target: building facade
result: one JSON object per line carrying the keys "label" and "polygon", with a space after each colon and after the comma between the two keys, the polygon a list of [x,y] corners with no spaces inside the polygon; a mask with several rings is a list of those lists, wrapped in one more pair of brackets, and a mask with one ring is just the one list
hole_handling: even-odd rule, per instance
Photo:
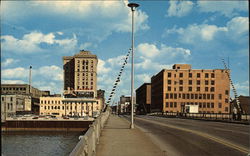
{"label": "building facade", "polygon": [[20,112],[31,112],[32,110],[32,100],[31,96],[27,95],[20,95],[14,94],[10,95],[10,94],[8,95],[1,95],[1,122],[3,122],[5,121],[7,117],[11,117],[16,115]]}
{"label": "building facade", "polygon": [[165,69],[160,72],[151,78],[151,111],[170,112],[188,112],[186,108],[189,106],[198,105],[198,113],[230,113],[230,106],[229,102],[230,96],[230,84],[229,79],[226,72],[229,72],[229,70],[221,69],[191,69],[191,65],[187,64],[175,64],[172,69]]}
{"label": "building facade", "polygon": [[71,98],[57,97],[50,96],[46,97],[41,97],[40,100],[40,115],[53,115],[58,117],[65,116],[75,116],[79,117],[88,116],[93,116],[101,111],[102,107],[101,100],[99,99],[92,99],[84,100],[81,98]]}
{"label": "building facade", "polygon": [[139,87],[136,91],[136,104],[138,105],[137,108],[137,113],[142,114],[150,113],[151,97],[151,84],[149,83],[145,83]]}
{"label": "building facade", "polygon": [[97,78],[97,65],[98,61],[97,56],[88,51],[81,50],[81,51],[73,56],[64,56],[63,59],[64,80],[64,94],[71,94],[71,91],[74,91],[74,95],[75,93],[78,97],[95,98],[97,95],[97,82],[96,84]]}
{"label": "building facade", "polygon": [[[242,96],[241,94],[238,98],[240,105],[242,113],[241,111],[241,113],[246,114],[250,114],[250,96]],[[231,112],[233,112],[233,108],[235,108],[233,107],[238,108],[235,98],[231,103],[232,107],[231,105]],[[237,108],[237,113],[239,110]]]}

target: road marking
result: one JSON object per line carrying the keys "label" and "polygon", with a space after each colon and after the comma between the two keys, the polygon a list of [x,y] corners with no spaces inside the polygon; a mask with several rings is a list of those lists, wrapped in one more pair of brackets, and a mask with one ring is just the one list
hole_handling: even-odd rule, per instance
{"label": "road marking", "polygon": [[157,121],[151,121],[147,119],[141,119],[143,118],[134,117],[138,120],[141,120],[152,123],[167,127],[180,130],[191,133],[207,138],[211,140],[219,143],[229,147],[235,149],[239,151],[247,154],[249,153],[249,149],[245,148],[229,142],[227,141],[213,136],[202,132],[197,131],[184,128],[178,127],[179,126],[168,125],[165,123],[161,123]]}

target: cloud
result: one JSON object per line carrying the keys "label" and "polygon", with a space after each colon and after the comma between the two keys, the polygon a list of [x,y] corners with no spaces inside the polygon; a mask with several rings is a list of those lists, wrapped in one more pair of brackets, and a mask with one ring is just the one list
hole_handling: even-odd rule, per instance
{"label": "cloud", "polygon": [[8,58],[3,62],[2,63],[3,68],[4,67],[15,64],[16,63],[20,61],[20,60],[9,58]]}
{"label": "cloud", "polygon": [[178,40],[182,42],[182,43],[193,44],[212,41],[213,42],[220,42],[223,40],[228,39],[233,40],[238,42],[239,40],[242,41],[242,37],[244,41],[246,41],[248,33],[249,28],[248,25],[248,17],[236,17],[227,22],[226,26],[222,27],[216,26],[217,25],[200,24],[202,25],[193,24],[189,25],[185,28],[176,28],[176,26],[175,26],[171,29],[166,29],[164,35],[163,33],[163,37],[165,37],[172,34],[178,34]]}
{"label": "cloud", "polygon": [[1,83],[4,84],[24,84],[27,83],[21,80],[1,80]]}
{"label": "cloud", "polygon": [[181,17],[187,15],[192,9],[194,5],[195,4],[191,1],[169,1],[170,5],[167,11],[167,16],[170,17],[174,16]]}
{"label": "cloud", "polygon": [[13,79],[20,78],[20,79],[24,78],[28,78],[29,74],[29,69],[26,69],[22,67],[16,67],[18,68],[6,69],[2,70],[1,75],[2,73],[1,77],[4,79]]}
{"label": "cloud", "polygon": [[[67,27],[65,24],[63,28],[64,29],[75,27],[79,27],[79,21],[82,21],[83,26],[87,25],[91,29],[92,26],[99,28],[103,34],[109,34],[114,31],[117,32],[131,32],[131,10],[127,5],[129,1],[123,1],[65,1],[61,2],[57,1],[42,1],[24,2],[26,1],[18,2],[12,2],[4,1],[2,4],[3,19],[9,22],[13,23],[16,21],[25,21],[25,19],[31,18],[37,16],[42,18],[46,17],[55,21],[63,20],[64,23],[66,18],[71,21],[70,27]],[[139,9],[136,10],[135,17],[136,21],[135,30],[145,30],[150,28],[147,24],[148,15],[144,12]],[[78,25],[74,25],[74,21],[78,21]],[[41,17],[41,11],[44,14]],[[57,18],[62,17],[64,18]]]}
{"label": "cloud", "polygon": [[62,68],[61,68],[57,66],[54,65],[50,66],[43,66],[38,69],[34,70],[34,76],[39,76],[44,78],[45,79],[57,81],[63,81],[63,72]]}
{"label": "cloud", "polygon": [[109,67],[105,67],[106,65],[105,61],[104,61],[100,59],[98,59],[98,63],[97,68],[98,75],[101,74],[99,75],[104,74],[105,74],[111,71],[111,68]]}
{"label": "cloud", "polygon": [[[239,82],[235,84],[235,87],[237,91],[237,94],[240,95],[249,96],[249,81],[245,81],[243,82]],[[232,94],[231,92],[231,96],[234,96],[233,92]]]}
{"label": "cloud", "polygon": [[139,74],[135,76],[137,77],[136,78],[142,81],[142,83],[150,83],[151,81],[151,76],[148,74]]}
{"label": "cloud", "polygon": [[[7,35],[1,36],[1,42],[3,50],[4,51],[9,51],[19,53],[37,53],[46,51],[47,48],[43,47],[46,45],[49,46],[53,45],[61,49],[61,51],[67,51],[74,49],[77,45],[77,39],[74,33],[72,38],[60,39],[56,39],[55,34],[56,33],[52,33],[44,34],[40,32],[34,31],[33,32],[26,34],[25,33],[21,39],[20,39],[13,37],[15,36]],[[50,49],[53,48],[54,47],[50,47]]]}
{"label": "cloud", "polygon": [[216,12],[221,14],[227,17],[237,16],[240,11],[248,11],[248,1],[203,1],[201,0],[197,2],[197,6],[198,6],[201,12]]}

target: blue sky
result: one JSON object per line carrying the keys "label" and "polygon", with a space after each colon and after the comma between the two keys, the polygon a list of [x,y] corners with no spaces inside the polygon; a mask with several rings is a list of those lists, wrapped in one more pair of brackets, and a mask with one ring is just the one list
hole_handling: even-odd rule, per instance
{"label": "blue sky", "polygon": [[[78,53],[80,49],[88,50],[97,55],[99,59],[98,66],[98,89],[106,89],[106,96],[109,93],[118,74],[126,54],[131,45],[131,9],[127,7],[128,1],[35,1],[1,1],[1,83],[28,83],[29,66],[33,65],[33,70],[32,85],[43,90],[49,90],[53,93],[61,93],[63,84],[62,56],[70,56]],[[249,18],[248,1],[243,1],[137,1],[140,5],[136,12],[135,19],[136,23],[135,44],[135,89],[145,82],[150,82],[150,78],[164,68],[171,68],[174,63],[185,63],[192,64],[192,69],[219,69],[224,68],[221,59],[229,60],[229,64],[231,69],[232,79],[235,85],[239,95],[249,95]],[[130,62],[125,69],[118,90],[116,97],[130,94]]]}

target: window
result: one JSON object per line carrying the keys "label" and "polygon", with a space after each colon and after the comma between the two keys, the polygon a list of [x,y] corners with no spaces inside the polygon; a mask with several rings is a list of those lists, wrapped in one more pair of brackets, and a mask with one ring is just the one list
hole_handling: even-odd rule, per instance
{"label": "window", "polygon": [[179,91],[183,91],[183,87],[181,87],[183,86],[179,87]]}
{"label": "window", "polygon": [[229,95],[229,91],[227,90],[225,90],[225,94],[228,95]]}
{"label": "window", "polygon": [[4,101],[4,97],[2,97],[2,101]]}
{"label": "window", "polygon": [[169,97],[169,94],[167,92],[166,94],[166,99],[170,98]]}
{"label": "window", "polygon": [[207,94],[207,99],[210,99],[210,94]]}
{"label": "window", "polygon": [[177,102],[174,102],[174,106],[176,109],[177,106]]}
{"label": "window", "polygon": [[179,73],[179,77],[183,77],[183,73]]}
{"label": "window", "polygon": [[206,99],[206,94],[203,94],[203,99]]}
{"label": "window", "polygon": [[177,94],[175,92],[174,96],[174,99],[177,99]]}
{"label": "window", "polygon": [[207,80],[205,80],[205,85],[208,85],[209,83],[209,81]]}
{"label": "window", "polygon": [[168,77],[171,77],[171,73],[168,73]]}
{"label": "window", "polygon": [[193,77],[192,76],[192,73],[189,73],[189,78]]}
{"label": "window", "polygon": [[215,74],[213,73],[211,73],[211,78],[215,78]]}
{"label": "window", "polygon": [[199,103],[199,108],[202,108],[202,103]]}
{"label": "window", "polygon": [[211,99],[214,99],[214,94],[211,94]]}
{"label": "window", "polygon": [[191,94],[191,99],[194,99],[194,94]]}
{"label": "window", "polygon": [[170,93],[170,99],[173,99],[173,93]]}
{"label": "window", "polygon": [[169,85],[168,87],[168,91],[171,91],[171,87]]}
{"label": "window", "polygon": [[195,94],[195,99],[198,99],[198,94]]}
{"label": "window", "polygon": [[210,89],[211,92],[214,92],[215,90],[214,86],[213,88],[212,86]]}
{"label": "window", "polygon": [[200,78],[200,73],[197,73],[197,78]]}
{"label": "window", "polygon": [[46,106],[44,108],[46,111]]}
{"label": "window", "polygon": [[172,109],[173,106],[173,102],[170,102],[170,106]]}
{"label": "window", "polygon": [[167,101],[166,103],[166,107],[169,107],[169,103]]}
{"label": "window", "polygon": [[179,81],[180,85],[183,85],[183,80],[181,80]]}
{"label": "window", "polygon": [[204,101],[203,105],[203,108],[206,108],[206,103]]}
{"label": "window", "polygon": [[199,99],[202,99],[202,94],[199,94]]}
{"label": "window", "polygon": [[189,88],[188,91],[192,91],[192,87],[187,87]]}
{"label": "window", "polygon": [[207,73],[205,73],[205,78],[208,78],[209,76],[209,74]]}
{"label": "window", "polygon": [[41,104],[43,104],[43,100],[41,100]]}
{"label": "window", "polygon": [[48,104],[50,104],[50,101],[48,101]]}
{"label": "window", "polygon": [[189,80],[189,85],[192,85],[192,80]]}
{"label": "window", "polygon": [[186,97],[185,95],[187,94],[183,94],[182,96],[184,100]]}
{"label": "window", "polygon": [[171,84],[171,80],[168,80],[168,84]]}
{"label": "window", "polygon": [[196,87],[198,88],[195,90],[200,91],[200,87]]}
{"label": "window", "polygon": [[225,99],[225,103],[228,103],[229,102],[227,98]]}
{"label": "window", "polygon": [[213,80],[211,80],[211,85],[215,85],[215,81]]}
{"label": "window", "polygon": [[190,96],[191,95],[187,94],[187,99],[191,98],[190,97]]}
{"label": "window", "polygon": [[197,80],[197,85],[200,85],[200,80]]}
{"label": "window", "polygon": [[10,97],[10,101],[13,101],[13,97]]}
{"label": "window", "polygon": [[181,93],[179,93],[179,98],[181,98]]}
{"label": "window", "polygon": [[211,103],[211,108],[214,108],[214,103]]}
{"label": "window", "polygon": [[222,108],[222,103],[218,103],[218,108]]}
{"label": "window", "polygon": [[209,88],[208,90],[208,87],[205,87],[205,91],[208,92]]}

